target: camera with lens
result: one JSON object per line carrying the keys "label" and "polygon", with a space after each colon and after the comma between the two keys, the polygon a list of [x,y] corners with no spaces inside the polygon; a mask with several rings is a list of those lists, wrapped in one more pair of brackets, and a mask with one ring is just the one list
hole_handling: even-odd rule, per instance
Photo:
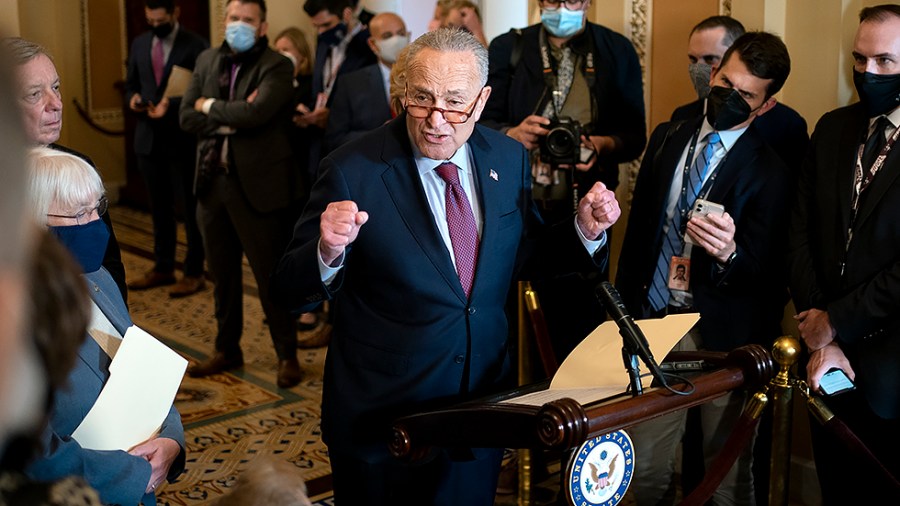
{"label": "camera with lens", "polygon": [[569,117],[561,117],[547,125],[547,134],[539,139],[540,157],[541,161],[553,165],[573,165],[580,163],[582,155],[581,151],[583,128],[580,122]]}

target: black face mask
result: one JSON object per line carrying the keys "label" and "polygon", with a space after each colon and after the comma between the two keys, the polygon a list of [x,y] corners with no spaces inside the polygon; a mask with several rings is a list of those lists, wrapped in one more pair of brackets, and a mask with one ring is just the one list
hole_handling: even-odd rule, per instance
{"label": "black face mask", "polygon": [[707,100],[706,118],[716,131],[726,131],[742,123],[748,119],[752,111],[748,103],[743,99],[738,91],[733,89],[720,86],[713,86],[710,91]]}
{"label": "black face mask", "polygon": [[900,104],[900,74],[880,75],[867,72],[859,72],[854,70],[853,75],[854,84],[861,102],[866,109],[869,117],[875,117],[888,113]]}
{"label": "black face mask", "polygon": [[338,45],[346,35],[347,31],[346,23],[341,22],[334,27],[318,35],[318,43],[329,47]]}
{"label": "black face mask", "polygon": [[170,22],[165,22],[152,27],[152,31],[155,36],[161,39],[167,37],[171,33],[175,26]]}

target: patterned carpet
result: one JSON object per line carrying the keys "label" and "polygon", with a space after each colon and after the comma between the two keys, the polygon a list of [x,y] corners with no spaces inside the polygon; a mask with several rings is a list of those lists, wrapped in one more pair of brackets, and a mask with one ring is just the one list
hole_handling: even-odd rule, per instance
{"label": "patterned carpet", "polygon": [[[276,359],[249,268],[245,266],[245,289],[244,332],[242,339],[245,366],[233,372],[200,379],[185,377],[175,401],[184,421],[187,449],[186,471],[176,483],[160,486],[158,497],[158,505],[206,505],[227,492],[242,471],[253,464],[254,459],[269,457],[287,460],[296,467],[298,479],[306,480],[311,498],[319,504],[330,504],[330,468],[326,448],[320,439],[319,425],[322,373],[325,349],[299,350],[299,358],[305,373],[305,381],[292,389],[280,389],[275,384]],[[129,309],[135,323],[189,359],[203,359],[212,351],[215,334],[214,305],[211,284],[201,293],[182,299],[170,299],[166,287],[129,292]],[[149,259],[152,248],[149,215],[125,208],[116,208],[111,211],[117,236],[121,246],[128,279],[132,279],[153,267]],[[183,258],[183,235],[180,239],[178,258]]]}

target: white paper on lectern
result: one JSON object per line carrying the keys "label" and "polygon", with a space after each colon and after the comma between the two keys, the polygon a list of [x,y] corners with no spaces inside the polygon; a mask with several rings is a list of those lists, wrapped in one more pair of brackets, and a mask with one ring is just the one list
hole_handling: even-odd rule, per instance
{"label": "white paper on lectern", "polygon": [[[624,393],[631,382],[622,357],[622,340],[616,322],[608,321],[600,325],[577,346],[560,366],[553,378],[548,389],[505,400],[502,402],[538,406],[565,397],[572,398],[583,405]],[[660,362],[699,319],[699,313],[668,315],[663,319],[641,320],[636,322],[647,339],[654,357]],[[652,380],[646,367],[641,361],[642,386],[648,389]]]}
{"label": "white paper on lectern", "polygon": [[110,377],[90,411],[72,436],[84,448],[96,450],[127,450],[151,438],[161,426],[171,407],[187,366],[187,360],[138,327],[132,326],[127,330],[122,343],[110,366]]}
{"label": "white paper on lectern", "polygon": [[[606,321],[598,327],[575,348],[561,365],[551,382],[550,389],[563,389],[608,386],[619,386],[623,391],[631,382],[622,357],[622,338],[614,321]],[[637,324],[647,339],[654,358],[660,361],[690,329],[699,319],[699,313],[688,313],[668,316],[661,319],[637,320]],[[647,389],[653,379],[648,375],[642,378],[642,385]],[[642,374],[650,372],[641,361],[640,368]]]}

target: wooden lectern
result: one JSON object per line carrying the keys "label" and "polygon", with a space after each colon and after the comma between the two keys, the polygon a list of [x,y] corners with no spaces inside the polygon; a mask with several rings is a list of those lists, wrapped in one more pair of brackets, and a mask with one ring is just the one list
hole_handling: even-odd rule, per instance
{"label": "wooden lectern", "polygon": [[[626,393],[584,404],[567,397],[558,398],[539,406],[516,404],[515,399],[529,393],[548,389],[549,381],[528,386],[487,398],[399,418],[394,422],[390,451],[397,458],[415,460],[424,456],[431,447],[485,447],[554,450],[560,451],[576,447],[589,438],[627,427],[671,412],[705,403],[730,391],[741,388],[754,392],[770,381],[777,372],[768,351],[759,345],[748,345],[728,353],[702,352],[671,352],[665,361],[672,362],[702,360],[716,368],[691,378],[695,390],[689,395],[677,395],[662,388],[649,388],[636,397]],[[677,384],[674,389],[685,390],[685,384]]]}

